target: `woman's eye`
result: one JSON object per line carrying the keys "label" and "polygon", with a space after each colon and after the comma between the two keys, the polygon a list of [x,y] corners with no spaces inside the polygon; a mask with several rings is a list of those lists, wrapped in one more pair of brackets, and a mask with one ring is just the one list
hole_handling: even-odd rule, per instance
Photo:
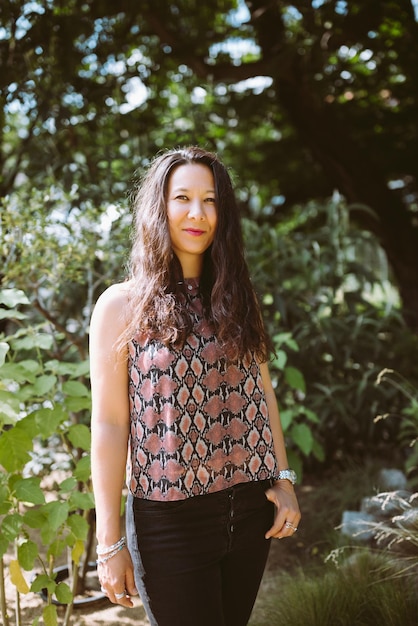
{"label": "woman's eye", "polygon": [[215,203],[215,198],[209,197],[204,200],[209,203]]}
{"label": "woman's eye", "polygon": [[187,196],[183,195],[179,195],[174,198],[177,200],[183,200],[181,201],[187,200]]}

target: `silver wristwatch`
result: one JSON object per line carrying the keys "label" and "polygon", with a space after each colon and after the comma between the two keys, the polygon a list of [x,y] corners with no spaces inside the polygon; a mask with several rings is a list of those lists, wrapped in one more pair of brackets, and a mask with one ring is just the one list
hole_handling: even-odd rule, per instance
{"label": "silver wristwatch", "polygon": [[286,469],[282,470],[280,470],[273,478],[273,480],[286,480],[290,481],[293,486],[297,481],[297,476],[295,471],[289,468]]}

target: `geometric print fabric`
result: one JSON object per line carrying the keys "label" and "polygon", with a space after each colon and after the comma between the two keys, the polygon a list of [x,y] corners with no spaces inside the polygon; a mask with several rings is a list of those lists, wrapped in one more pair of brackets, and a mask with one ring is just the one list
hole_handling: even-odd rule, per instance
{"label": "geometric print fabric", "polygon": [[128,463],[129,478],[128,486],[134,496],[159,501],[174,501],[218,491],[239,483],[269,479],[277,472],[272,436],[259,366],[253,356],[234,363],[227,362],[209,326],[203,316],[197,281],[185,281],[187,288],[187,305],[195,324],[182,349],[177,350],[138,334],[129,344],[129,364],[130,442],[131,456]]}

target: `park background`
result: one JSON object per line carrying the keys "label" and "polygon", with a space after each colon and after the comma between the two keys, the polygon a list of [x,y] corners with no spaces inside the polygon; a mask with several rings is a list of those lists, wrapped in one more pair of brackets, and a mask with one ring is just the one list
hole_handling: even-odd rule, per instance
{"label": "park background", "polygon": [[[124,279],[130,240],[129,194],[154,155],[164,149],[193,143],[216,152],[229,167],[241,209],[249,266],[275,348],[271,366],[292,466],[300,476],[299,494],[304,518],[296,541],[275,553],[255,625],[412,624],[417,613],[416,578],[418,521],[400,537],[385,529],[384,539],[358,551],[355,538],[338,563],[326,557],[341,549],[341,534],[335,529],[345,508],[359,508],[363,497],[378,493],[380,468],[402,469],[411,495],[417,487],[418,436],[418,3],[413,1],[268,0],[136,0],[3,0],[0,7],[0,466],[0,600],[4,624],[85,624],[70,602],[86,572],[78,566],[89,561],[94,541],[94,510],[89,477],[89,438],[88,327],[94,303],[108,284]],[[68,558],[69,584],[54,577],[54,569]],[[46,597],[25,617],[25,607],[41,589]],[[5,589],[10,581],[18,596],[8,597]]]}

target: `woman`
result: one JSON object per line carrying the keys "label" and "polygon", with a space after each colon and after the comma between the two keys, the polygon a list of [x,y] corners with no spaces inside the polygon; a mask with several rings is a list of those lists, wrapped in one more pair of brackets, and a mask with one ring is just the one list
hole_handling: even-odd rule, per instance
{"label": "woman", "polygon": [[[99,580],[110,600],[126,607],[134,606],[131,597],[139,591],[152,626],[243,626],[248,623],[266,562],[271,538],[289,537],[297,530],[300,514],[293,486],[295,475],[288,467],[278,409],[268,370],[269,345],[244,257],[238,210],[228,172],[216,155],[195,147],[168,151],[153,161],[134,199],[135,227],[128,281],[108,288],[98,300],[91,320],[92,450],[92,475],[96,502]],[[127,453],[128,459],[127,544],[121,535],[120,514]]]}

